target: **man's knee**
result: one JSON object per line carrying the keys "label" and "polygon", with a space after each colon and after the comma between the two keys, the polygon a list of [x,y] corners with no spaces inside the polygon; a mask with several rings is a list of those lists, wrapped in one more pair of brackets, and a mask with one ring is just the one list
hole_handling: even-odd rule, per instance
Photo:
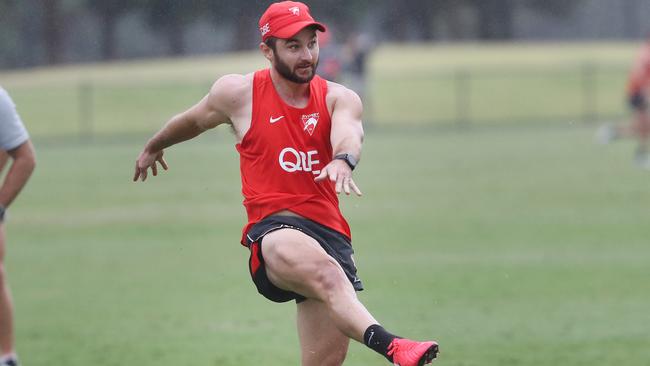
{"label": "man's knee", "polygon": [[347,352],[347,350],[335,350],[325,355],[324,355],[323,359],[317,364],[320,366],[341,366],[345,360]]}
{"label": "man's knee", "polygon": [[345,360],[347,353],[347,348],[345,349],[340,349],[332,352],[329,357],[326,361],[326,365],[337,366],[339,366],[343,364]]}
{"label": "man's knee", "polygon": [[350,284],[345,274],[333,258],[328,258],[323,260],[318,264],[312,279],[312,286],[319,295],[323,301],[327,301],[341,291],[344,291]]}
{"label": "man's knee", "polygon": [[302,366],[340,366],[344,363],[347,353],[348,347],[338,347],[331,347],[327,349],[323,349],[319,351],[308,350],[309,354],[303,354]]}

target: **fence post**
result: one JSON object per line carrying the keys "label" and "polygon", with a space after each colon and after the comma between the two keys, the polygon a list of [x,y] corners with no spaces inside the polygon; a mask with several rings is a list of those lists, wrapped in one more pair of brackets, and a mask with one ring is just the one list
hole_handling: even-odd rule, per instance
{"label": "fence post", "polygon": [[93,87],[92,83],[86,81],[79,84],[78,92],[79,108],[79,137],[82,142],[88,142],[92,140],[94,132],[93,129],[94,120],[93,99]]}
{"label": "fence post", "polygon": [[470,123],[470,110],[471,106],[470,99],[470,83],[469,72],[464,69],[458,69],[455,74],[456,114],[456,123],[459,128],[468,127]]}
{"label": "fence post", "polygon": [[582,99],[583,108],[582,115],[583,123],[588,124],[597,122],[598,117],[597,112],[596,83],[595,79],[596,69],[595,64],[586,62],[582,64],[581,68],[582,90]]}

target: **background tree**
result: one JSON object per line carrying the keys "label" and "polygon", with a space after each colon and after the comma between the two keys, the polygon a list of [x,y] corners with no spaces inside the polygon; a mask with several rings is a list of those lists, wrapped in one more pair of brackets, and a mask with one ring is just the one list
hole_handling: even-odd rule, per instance
{"label": "background tree", "polygon": [[332,0],[325,2],[315,2],[309,6],[312,14],[331,28],[333,34],[338,37],[343,37],[348,34],[360,31],[361,22],[370,9],[373,2],[372,0]]}
{"label": "background tree", "polygon": [[[219,51],[244,50],[254,48],[259,41],[258,19],[262,12],[273,0],[0,0],[0,67],[22,67],[73,61],[107,60],[123,57],[158,55],[149,45],[142,47],[138,42],[149,42],[152,37],[162,37],[166,40],[169,55],[185,54],[186,31],[188,27],[206,20],[212,21],[223,34],[230,37],[229,46],[212,47]],[[643,15],[649,8],[648,2],[643,0],[629,0],[618,2],[602,0],[403,0],[308,0],[313,13],[330,27],[335,40],[343,42],[350,34],[372,31],[374,41],[433,41],[444,36],[448,39],[510,40],[518,36],[520,29],[525,34],[526,25],[517,23],[518,17],[539,14],[547,20],[567,19],[571,24],[588,22],[591,17],[587,12],[618,15],[611,20],[617,23],[603,31],[610,37],[637,39],[644,36]],[[212,35],[208,27],[196,27],[198,39],[209,40]],[[558,21],[543,21],[535,27],[543,32],[557,26]],[[138,31],[148,26],[153,32],[122,39],[124,33]],[[555,32],[547,32],[554,39],[572,39],[576,34],[559,35]],[[581,38],[594,38],[590,34],[582,32]],[[121,32],[116,28],[122,25],[126,28]],[[128,16],[128,23],[119,21]],[[124,50],[120,55],[119,46]]]}
{"label": "background tree", "polygon": [[507,40],[513,38],[514,24],[514,19],[518,5],[527,7],[539,13],[559,18],[569,16],[578,6],[582,0],[573,0],[571,1],[561,0],[467,0],[469,4],[475,8],[477,16],[477,38],[487,40]]}
{"label": "background tree", "polygon": [[12,0],[5,1],[0,1],[0,48],[2,51],[4,57],[0,61],[0,67],[4,64],[9,64],[15,61],[17,49],[18,31],[16,1]]}
{"label": "background tree", "polygon": [[[582,4],[583,0],[573,0],[569,1],[561,0],[525,0],[524,5],[541,13],[558,18],[564,18],[574,13]],[[621,2],[626,4],[634,4],[634,0],[630,1],[626,0]],[[632,6],[635,10],[637,7]]]}
{"label": "background tree", "polygon": [[116,25],[121,16],[141,5],[142,0],[85,0],[85,6],[99,18],[101,25],[101,56],[103,60],[109,60],[117,58]]}
{"label": "background tree", "polygon": [[399,2],[388,0],[384,0],[376,4],[367,4],[368,7],[377,5],[381,7],[380,18],[381,27],[386,33],[386,37],[391,40],[398,41],[418,40],[419,41],[430,41],[436,38],[435,33],[434,24],[435,20],[438,15],[447,11],[454,2],[453,0],[439,0],[435,1],[427,0],[410,0]]}
{"label": "background tree", "polygon": [[231,50],[246,50],[258,44],[259,40],[259,35],[258,24],[259,18],[271,1],[249,0],[215,0],[207,3],[206,8],[212,20],[219,24],[226,24],[231,29],[233,34],[230,47]]}
{"label": "background tree", "polygon": [[187,25],[203,14],[207,0],[188,0],[184,1],[172,0],[142,0],[143,8],[146,15],[147,24],[154,30],[164,34],[168,44],[170,54],[176,56],[185,54],[185,36]]}
{"label": "background tree", "polygon": [[62,4],[61,0],[42,0],[43,14],[43,24],[42,31],[45,49],[46,64],[57,64],[62,61],[64,49],[63,36],[65,29],[65,23],[63,17]]}
{"label": "background tree", "polygon": [[469,0],[469,5],[475,8],[477,28],[477,38],[485,40],[500,40],[511,39],[513,36],[513,26],[514,22],[513,15],[516,4],[515,0]]}

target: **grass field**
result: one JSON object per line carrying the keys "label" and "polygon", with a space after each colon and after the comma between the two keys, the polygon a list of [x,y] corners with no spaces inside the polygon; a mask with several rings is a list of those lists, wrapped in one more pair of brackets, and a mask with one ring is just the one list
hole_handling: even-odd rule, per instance
{"label": "grass field", "polygon": [[[366,117],[377,125],[447,126],[451,124],[469,122],[480,125],[565,123],[569,121],[605,120],[622,116],[626,111],[624,89],[629,66],[638,45],[629,43],[555,44],[519,44],[410,46],[396,45],[382,46],[370,57]],[[25,72],[0,72],[0,81],[12,94],[19,105],[34,106],[39,108],[23,108],[24,118],[31,122],[32,135],[43,137],[58,137],[85,135],[103,136],[142,133],[158,127],[160,122],[202,97],[216,78],[227,73],[244,73],[267,66],[258,51],[229,55],[178,60],[134,61],[119,64],[68,66],[55,69],[38,69]]]}
{"label": "grass field", "polygon": [[[453,366],[627,365],[646,366],[649,359],[650,247],[649,173],[631,166],[632,142],[597,147],[592,142],[593,127],[569,122],[560,127],[484,128],[466,132],[384,129],[381,123],[409,124],[411,105],[396,100],[393,111],[384,110],[376,128],[368,128],[363,160],[355,175],[365,197],[343,197],[342,207],[352,226],[357,264],[367,289],[359,297],[387,328],[410,337],[439,339],[442,354],[438,364]],[[126,133],[127,138],[111,143],[38,143],[38,166],[32,181],[12,208],[8,224],[8,270],[16,305],[17,344],[24,365],[113,366],[127,364],[169,366],[299,365],[293,304],[273,305],[257,294],[247,274],[247,250],[238,244],[244,214],[233,139],[224,128],[167,151],[170,171],[143,184],[131,183],[133,164],[145,140],[136,136],[153,132],[172,114],[201,95],[207,80],[228,68],[237,73],[258,65],[242,54],[225,58],[91,66],[0,74],[1,83],[14,93],[30,130],[43,137],[76,134],[78,108],[56,98],[66,95],[74,99],[80,82],[103,86],[94,90],[96,130],[103,134]],[[503,72],[503,66],[561,71],[590,59],[612,66],[613,73],[599,76],[606,85],[617,85],[634,48],[630,45],[543,45],[531,49],[494,45],[490,47],[381,48],[372,61],[377,80],[396,86],[391,95],[439,93],[440,84],[392,84],[400,72],[444,74],[462,67]],[[497,82],[488,72],[485,92],[497,98],[483,104],[484,111],[522,117],[527,111],[544,112],[544,104],[525,104],[514,82]],[[567,77],[559,95],[547,92],[559,86],[536,75],[524,77],[543,86],[553,104],[575,96],[580,79]],[[386,365],[384,360],[356,343],[351,347],[346,366]],[[374,83],[373,108],[390,108],[388,89]],[[425,115],[432,104],[421,102],[414,114]],[[402,70],[385,55],[399,53]],[[606,88],[596,96],[614,106]],[[507,105],[494,100],[511,96],[516,101]],[[530,92],[537,99],[545,91]]]}
{"label": "grass field", "polygon": [[[388,328],[416,338],[435,337],[442,345],[441,365],[648,365],[649,246],[648,174],[628,165],[631,146],[623,144],[602,148],[591,144],[591,129],[498,130],[461,134],[389,134],[377,132],[368,134],[364,160],[356,177],[366,196],[343,199],[344,211],[352,225],[358,264],[367,289],[360,297]],[[43,147],[39,152],[39,166],[31,184],[14,208],[9,225],[9,272],[15,295],[19,348],[26,365],[47,365],[54,361],[68,365],[119,365],[125,362],[143,365],[298,365],[292,304],[273,305],[257,295],[247,276],[247,251],[237,243],[243,220],[236,157],[229,135],[218,134],[172,149],[168,154],[171,171],[142,185],[130,182],[132,166],[141,144]],[[379,357],[357,345],[352,348],[346,365],[384,365]]]}

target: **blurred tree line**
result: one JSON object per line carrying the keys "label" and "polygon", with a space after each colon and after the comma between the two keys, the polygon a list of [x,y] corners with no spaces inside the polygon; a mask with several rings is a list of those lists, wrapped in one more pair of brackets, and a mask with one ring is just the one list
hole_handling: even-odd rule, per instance
{"label": "blurred tree line", "polygon": [[[247,0],[0,0],[0,67],[21,67],[68,62],[111,60],[117,58],[188,54],[188,31],[199,22],[211,25],[212,29],[203,28],[203,33],[228,34],[227,41],[217,49],[208,47],[213,51],[224,51],[248,49],[256,46],[259,38],[257,28],[258,18],[271,1]],[[573,12],[583,0],[317,0],[307,1],[314,15],[325,22],[339,35],[362,31],[371,31],[378,41],[429,41],[443,38],[448,39],[508,40],[512,38],[516,9],[524,8],[554,17],[564,17]],[[127,42],[135,43],[139,40],[137,56],[131,56],[121,50]],[[165,46],[156,52],[145,43],[153,38]],[[132,28],[120,36],[120,28],[128,17]],[[145,32],[155,35],[148,38],[139,34]],[[210,44],[209,37],[203,43]]]}

